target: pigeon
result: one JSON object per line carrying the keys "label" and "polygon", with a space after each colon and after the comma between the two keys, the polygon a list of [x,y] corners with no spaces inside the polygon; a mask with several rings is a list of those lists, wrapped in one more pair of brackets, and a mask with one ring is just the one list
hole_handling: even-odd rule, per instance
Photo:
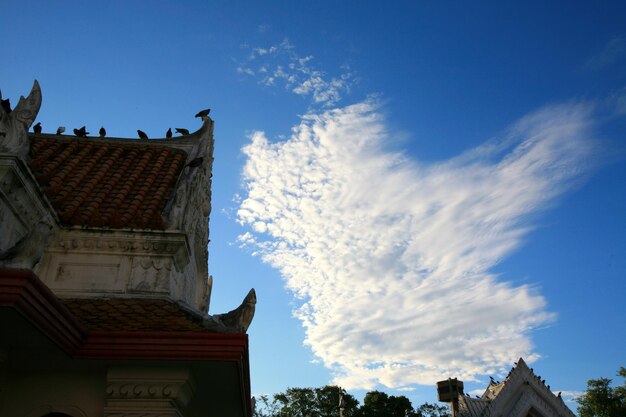
{"label": "pigeon", "polygon": [[141,141],[142,140],[147,140],[149,139],[146,133],[140,130],[137,130],[138,135]]}
{"label": "pigeon", "polygon": [[40,122],[39,122],[33,126],[33,132],[36,134],[40,134],[42,131],[42,127]]}
{"label": "pigeon", "polygon": [[56,132],[57,135],[60,135],[64,133],[66,129],[65,128],[64,126],[60,126],[60,128],[59,126]]}
{"label": "pigeon", "polygon": [[196,118],[200,117],[203,121],[207,118],[211,110],[210,108],[208,109],[206,109],[199,112],[195,115]]}
{"label": "pigeon", "polygon": [[171,128],[168,128],[167,132],[166,133],[166,138],[171,138],[172,136],[172,132]]}
{"label": "pigeon", "polygon": [[188,129],[180,128],[175,128],[176,132],[182,135],[189,135],[190,133]]}
{"label": "pigeon", "polygon": [[0,100],[1,104],[2,109],[3,107],[4,112],[8,114],[12,112],[12,111],[10,103],[10,99],[2,99]]}
{"label": "pigeon", "polygon": [[101,137],[105,137],[106,135],[106,131],[104,127],[101,127],[99,130],[99,136]]}
{"label": "pigeon", "polygon": [[85,137],[90,133],[86,131],[86,127],[84,126],[79,129],[73,129],[74,134],[79,137]]}
{"label": "pigeon", "polygon": [[203,161],[203,157],[199,157],[194,159],[186,166],[193,168],[197,167],[201,165]]}

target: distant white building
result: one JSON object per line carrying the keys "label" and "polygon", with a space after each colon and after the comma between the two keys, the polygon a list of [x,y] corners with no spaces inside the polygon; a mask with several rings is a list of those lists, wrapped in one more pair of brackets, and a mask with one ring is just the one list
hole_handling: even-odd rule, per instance
{"label": "distant white building", "polygon": [[492,380],[481,397],[473,398],[463,393],[463,383],[455,379],[437,382],[439,400],[450,403],[453,417],[575,417],[574,413],[567,407],[559,394],[555,395],[541,378],[532,371],[521,358],[503,381],[499,382]]}

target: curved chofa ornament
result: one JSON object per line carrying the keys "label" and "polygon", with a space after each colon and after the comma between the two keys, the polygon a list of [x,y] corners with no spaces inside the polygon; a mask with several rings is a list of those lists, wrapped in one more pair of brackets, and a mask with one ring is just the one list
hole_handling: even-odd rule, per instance
{"label": "curved chofa ornament", "polygon": [[231,332],[238,332],[245,333],[250,325],[255,314],[256,298],[256,294],[254,289],[251,289],[239,307],[225,314],[212,315],[210,318],[222,325]]}
{"label": "curved chofa ornament", "polygon": [[[7,112],[4,108],[4,106],[0,106],[0,153],[13,154],[23,158],[28,154],[29,149],[28,130],[36,118],[42,102],[42,93],[38,82],[36,79],[29,95],[25,99],[22,95],[17,105],[13,111]],[[3,98],[0,91],[0,99]]]}

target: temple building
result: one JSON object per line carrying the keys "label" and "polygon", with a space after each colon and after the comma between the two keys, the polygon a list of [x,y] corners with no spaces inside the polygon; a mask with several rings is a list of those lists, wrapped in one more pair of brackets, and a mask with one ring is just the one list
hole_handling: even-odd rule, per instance
{"label": "temple building", "polygon": [[450,404],[453,417],[575,417],[574,413],[566,406],[560,394],[555,395],[543,379],[535,374],[532,368],[528,367],[521,357],[503,381],[497,381],[492,378],[484,393],[480,397],[473,398],[463,392],[463,382],[456,379],[450,379],[438,382],[437,386],[439,401],[446,402]]}
{"label": "temple building", "polygon": [[74,135],[29,133],[43,99],[36,80],[30,94],[12,110],[5,99],[0,110],[0,416],[25,417],[202,416],[251,417],[248,338],[246,332],[253,318],[256,301],[254,290],[250,291],[240,306],[225,314],[209,315],[212,280],[208,273],[208,222],[211,209],[211,184],[213,157],[213,121],[205,115],[198,131],[180,137],[147,140],[88,136],[79,131]]}

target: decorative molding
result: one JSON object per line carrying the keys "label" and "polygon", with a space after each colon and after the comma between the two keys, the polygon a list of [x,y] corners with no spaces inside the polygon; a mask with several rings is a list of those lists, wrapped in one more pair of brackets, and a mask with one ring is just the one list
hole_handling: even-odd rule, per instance
{"label": "decorative molding", "polygon": [[128,292],[135,292],[162,293],[169,294],[170,286],[169,278],[173,267],[173,259],[162,257],[136,257],[133,258],[128,286]]}
{"label": "decorative molding", "polygon": [[127,416],[149,415],[164,416],[181,416],[180,409],[188,404],[195,391],[195,385],[189,368],[134,368],[112,367],[107,374],[107,379],[105,413],[107,417],[120,415]]}
{"label": "decorative molding", "polygon": [[185,234],[174,232],[164,232],[147,230],[143,231],[106,229],[93,229],[73,228],[62,231],[57,239],[48,250],[48,252],[80,252],[121,255],[134,254],[157,255],[172,256],[176,261],[177,269],[182,269],[189,261],[189,250]]}
{"label": "decorative molding", "polygon": [[166,297],[192,305],[195,300],[193,291],[195,282],[190,277],[192,255],[186,235],[180,232],[145,230],[140,231],[84,228],[76,227],[59,231],[56,239],[49,245],[36,271],[59,297],[100,297],[104,295],[111,297],[126,297],[133,293],[143,297],[161,298]]}
{"label": "decorative molding", "polygon": [[186,405],[193,395],[194,387],[190,380],[173,382],[168,379],[163,381],[159,378],[155,378],[150,380],[143,379],[130,381],[124,380],[108,382],[106,392],[107,399],[130,399],[134,400],[141,399],[170,399],[175,400],[182,405]]}
{"label": "decorative molding", "polygon": [[211,285],[209,280],[208,271],[209,218],[211,210],[211,190],[214,142],[213,135],[213,121],[208,117],[199,131],[193,134],[195,140],[192,147],[185,149],[188,154],[187,163],[194,161],[202,161],[196,166],[186,166],[177,185],[175,194],[166,208],[169,225],[168,230],[179,230],[185,233],[189,238],[192,256],[194,260],[193,274],[190,278],[194,281],[194,301],[190,304],[202,311],[207,313],[210,301]]}

